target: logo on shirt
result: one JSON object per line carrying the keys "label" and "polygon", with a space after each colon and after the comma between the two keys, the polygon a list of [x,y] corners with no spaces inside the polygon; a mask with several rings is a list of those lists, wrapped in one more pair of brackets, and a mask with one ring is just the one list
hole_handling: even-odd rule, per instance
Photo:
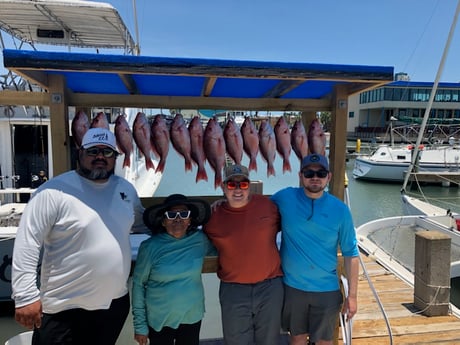
{"label": "logo on shirt", "polygon": [[125,201],[129,202],[130,200],[128,199],[128,195],[126,193],[122,192],[120,192],[120,196],[123,201]]}

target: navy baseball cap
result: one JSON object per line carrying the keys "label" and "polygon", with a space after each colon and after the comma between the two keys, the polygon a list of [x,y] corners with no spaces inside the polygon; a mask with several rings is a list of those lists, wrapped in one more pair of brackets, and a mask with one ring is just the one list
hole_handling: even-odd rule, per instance
{"label": "navy baseball cap", "polygon": [[318,154],[314,153],[316,154],[311,154],[306,156],[302,159],[301,170],[302,170],[306,168],[311,165],[316,164],[322,166],[325,170],[329,171],[329,166],[327,158],[325,156]]}

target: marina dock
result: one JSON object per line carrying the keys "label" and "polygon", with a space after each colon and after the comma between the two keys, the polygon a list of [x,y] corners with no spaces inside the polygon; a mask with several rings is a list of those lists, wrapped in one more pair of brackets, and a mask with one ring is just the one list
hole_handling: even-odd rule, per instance
{"label": "marina dock", "polygon": [[362,258],[368,275],[380,299],[386,314],[392,335],[392,342],[390,342],[390,335],[385,320],[368,282],[361,266],[358,293],[358,311],[353,322],[353,345],[416,344],[460,344],[460,318],[453,315],[429,317],[420,314],[418,309],[414,306],[413,287],[398,278],[369,257],[361,253]]}
{"label": "marina dock", "polygon": [[[390,342],[390,334],[382,313],[361,266],[358,293],[358,312],[353,320],[353,345],[379,345],[396,344],[400,345],[411,344],[442,344],[449,345],[460,344],[460,318],[453,315],[444,316],[428,317],[420,314],[418,309],[413,305],[413,287],[399,279],[365,254],[361,254],[365,269],[380,299],[387,316],[392,335],[392,342]],[[2,302],[0,321],[0,345],[10,337],[24,330],[13,320],[13,309],[10,303]],[[117,344],[136,344],[133,339],[132,320],[130,316]],[[201,341],[201,345],[220,345],[224,343],[220,340],[208,339]],[[280,345],[288,344],[286,334],[281,339]],[[342,344],[342,334],[340,329],[338,344]],[[206,315],[205,318],[221,317],[216,315]],[[204,325],[210,326],[210,323],[205,321]],[[217,283],[212,289],[217,289]],[[216,291],[212,292],[217,295]]]}
{"label": "marina dock", "polygon": [[460,185],[460,171],[456,170],[457,171],[435,172],[412,172],[409,177],[409,181],[412,182],[435,183],[438,183],[444,186],[450,186],[451,184],[456,185]]}

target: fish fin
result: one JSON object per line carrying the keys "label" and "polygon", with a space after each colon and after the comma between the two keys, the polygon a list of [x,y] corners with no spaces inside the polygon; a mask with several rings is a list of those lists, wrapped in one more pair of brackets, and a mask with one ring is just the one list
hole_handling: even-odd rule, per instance
{"label": "fish fin", "polygon": [[125,155],[122,167],[125,168],[125,167],[129,167],[131,166],[130,163],[130,155],[125,154]]}
{"label": "fish fin", "polygon": [[155,169],[155,167],[151,159],[147,157],[145,157],[146,169],[147,170],[151,169]]}
{"label": "fish fin", "polygon": [[185,171],[191,171],[192,169],[192,160],[190,159],[185,159]]}
{"label": "fish fin", "polygon": [[200,168],[199,166],[196,177],[196,182],[200,181],[201,180],[208,181],[208,177],[205,169],[202,165]]}
{"label": "fish fin", "polygon": [[291,172],[291,167],[289,159],[284,159],[283,162],[283,173],[285,173],[287,171]]}
{"label": "fish fin", "polygon": [[220,171],[218,169],[215,173],[214,185],[215,189],[216,189],[222,185],[222,176]]}
{"label": "fish fin", "polygon": [[268,164],[267,167],[267,177],[272,176],[270,175],[275,176],[276,176],[275,171],[273,164]]}
{"label": "fish fin", "polygon": [[166,160],[164,159],[160,159],[160,161],[156,169],[155,168],[155,172],[158,172],[163,173],[164,171]]}
{"label": "fish fin", "polygon": [[251,170],[253,170],[257,172],[257,162],[255,157],[251,157],[250,160],[248,168],[249,172]]}

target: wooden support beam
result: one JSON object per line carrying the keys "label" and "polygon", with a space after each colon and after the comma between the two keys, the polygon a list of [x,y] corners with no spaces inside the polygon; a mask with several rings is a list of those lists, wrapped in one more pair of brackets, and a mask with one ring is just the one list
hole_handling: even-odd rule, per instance
{"label": "wooden support beam", "polygon": [[331,120],[332,124],[331,129],[330,147],[329,158],[330,168],[333,174],[329,187],[329,192],[344,201],[344,189],[346,169],[345,170],[346,150],[346,136],[348,104],[348,97],[346,85],[337,85],[334,90],[333,97],[333,108]]}
{"label": "wooden support beam", "polygon": [[49,79],[50,85],[49,92],[50,118],[50,122],[52,141],[53,173],[56,176],[71,169],[70,156],[69,120],[67,99],[65,89],[65,78],[60,75],[50,75]]}

